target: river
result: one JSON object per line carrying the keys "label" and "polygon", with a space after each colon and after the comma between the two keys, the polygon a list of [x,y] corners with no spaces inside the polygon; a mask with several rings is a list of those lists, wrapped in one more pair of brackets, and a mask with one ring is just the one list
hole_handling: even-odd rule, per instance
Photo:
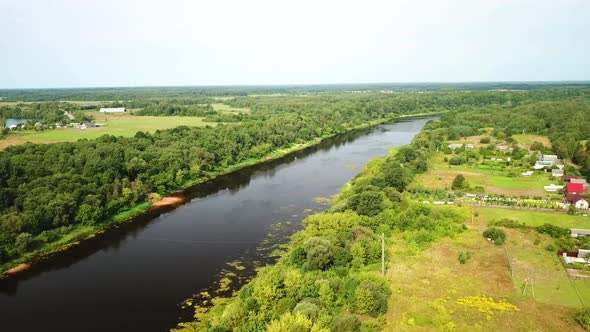
{"label": "river", "polygon": [[298,225],[306,214],[323,210],[328,207],[318,202],[317,197],[328,197],[338,193],[344,183],[351,179],[367,161],[386,154],[388,148],[408,144],[430,118],[414,118],[341,135],[324,141],[319,145],[274,161],[242,170],[187,190],[187,203],[175,209],[148,216],[109,232],[33,267],[22,275],[0,281],[0,331],[136,331],[164,331],[176,325],[180,319],[187,319],[187,310],[181,309],[180,304],[191,295],[209,287],[219,278],[218,274],[227,267],[228,262],[253,255],[276,223],[290,221],[294,225]]}

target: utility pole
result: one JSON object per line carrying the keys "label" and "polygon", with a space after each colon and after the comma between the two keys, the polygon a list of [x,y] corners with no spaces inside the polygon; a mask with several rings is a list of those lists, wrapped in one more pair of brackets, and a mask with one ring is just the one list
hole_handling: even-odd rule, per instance
{"label": "utility pole", "polygon": [[383,232],[381,236],[382,242],[382,276],[384,276],[385,272],[384,255],[384,234]]}

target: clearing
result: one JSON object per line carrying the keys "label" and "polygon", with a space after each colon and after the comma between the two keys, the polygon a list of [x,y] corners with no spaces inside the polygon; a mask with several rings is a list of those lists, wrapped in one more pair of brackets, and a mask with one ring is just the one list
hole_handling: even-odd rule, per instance
{"label": "clearing", "polygon": [[94,139],[105,134],[128,137],[134,136],[137,131],[153,132],[159,129],[165,129],[174,128],[180,126],[206,126],[204,125],[216,126],[215,122],[204,122],[202,117],[191,117],[169,116],[165,117],[155,116],[135,116],[128,114],[107,114],[96,112],[85,112],[95,118],[94,122],[105,124],[104,127],[82,129],[68,128],[58,128],[53,130],[35,131],[24,131],[14,132],[4,139],[0,139],[0,150],[9,146],[23,144],[27,142],[38,143],[51,143],[67,141],[75,141],[79,139]]}
{"label": "clearing", "polygon": [[[404,241],[397,240],[390,247],[390,258],[387,276],[391,281],[393,293],[389,301],[386,331],[428,331],[433,330],[456,331],[515,331],[583,331],[572,319],[574,313],[581,305],[577,292],[567,275],[556,254],[543,249],[552,239],[533,230],[505,229],[507,235],[506,250],[509,255],[513,271],[512,277],[504,247],[497,246],[485,240],[481,234],[487,227],[488,216],[481,214],[473,224],[469,222],[469,229],[455,238],[438,241],[429,248],[414,255],[409,253]],[[575,281],[580,293],[589,290],[590,281]],[[524,281],[525,277],[532,277],[535,294],[534,298],[529,284],[523,296]],[[464,264],[459,264],[458,255],[462,252],[469,252],[471,258]],[[583,299],[585,303],[590,303],[590,292],[585,292]],[[459,302],[459,298],[480,306],[474,307]],[[503,210],[505,217],[512,217],[512,211]],[[519,309],[510,309],[513,304]],[[494,307],[506,309],[497,311]]]}

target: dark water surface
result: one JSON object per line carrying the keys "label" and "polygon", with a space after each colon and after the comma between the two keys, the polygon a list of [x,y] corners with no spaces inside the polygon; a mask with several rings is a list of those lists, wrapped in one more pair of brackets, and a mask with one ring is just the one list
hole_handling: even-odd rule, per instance
{"label": "dark water surface", "polygon": [[430,118],[419,118],[350,133],[323,142],[319,146],[295,153],[285,158],[242,170],[188,190],[189,201],[183,206],[156,216],[145,216],[133,223],[111,231],[43,263],[16,278],[0,281],[0,331],[163,331],[175,326],[181,314],[180,303],[193,294],[210,286],[228,262],[243,256],[246,251],[253,251],[269,232],[272,223],[289,220],[300,223],[306,209],[317,211],[327,208],[314,201],[315,197],[328,197],[338,192],[345,182],[352,178],[368,160],[386,154],[387,148],[407,144]]}

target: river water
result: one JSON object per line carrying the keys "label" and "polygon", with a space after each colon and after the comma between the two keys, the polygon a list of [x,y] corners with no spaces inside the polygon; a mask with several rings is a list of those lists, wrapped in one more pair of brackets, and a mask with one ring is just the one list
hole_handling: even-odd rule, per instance
{"label": "river water", "polygon": [[10,279],[0,280],[0,331],[164,331],[176,325],[180,319],[187,319],[187,310],[182,310],[180,304],[191,295],[211,286],[230,261],[245,257],[256,251],[262,241],[266,239],[274,223],[289,221],[298,225],[307,213],[324,210],[326,206],[319,203],[316,197],[328,197],[337,193],[345,183],[352,178],[367,161],[386,154],[388,148],[408,144],[430,118],[415,118],[346,134],[326,140],[319,145],[274,161],[242,170],[187,190],[187,203],[175,209],[140,218],[136,221],[107,233],[35,266],[25,273]]}

